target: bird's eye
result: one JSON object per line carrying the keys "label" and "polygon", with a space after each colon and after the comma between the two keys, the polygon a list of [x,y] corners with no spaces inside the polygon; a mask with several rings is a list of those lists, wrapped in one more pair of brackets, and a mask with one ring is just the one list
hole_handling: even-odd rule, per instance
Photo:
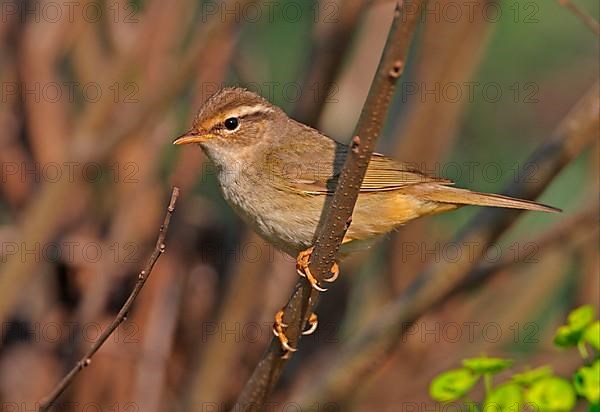
{"label": "bird's eye", "polygon": [[239,119],[236,117],[230,117],[225,120],[224,125],[227,130],[232,131],[238,128],[239,124]]}

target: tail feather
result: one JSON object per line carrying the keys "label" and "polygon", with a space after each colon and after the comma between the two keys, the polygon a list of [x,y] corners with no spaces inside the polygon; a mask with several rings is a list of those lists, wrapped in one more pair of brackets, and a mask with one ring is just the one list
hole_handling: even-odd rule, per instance
{"label": "tail feather", "polygon": [[534,201],[519,199],[501,195],[475,192],[469,190],[452,187],[435,185],[431,191],[427,191],[425,195],[425,199],[437,202],[459,205],[472,205],[498,207],[537,211],[557,213],[563,210],[539,203]]}

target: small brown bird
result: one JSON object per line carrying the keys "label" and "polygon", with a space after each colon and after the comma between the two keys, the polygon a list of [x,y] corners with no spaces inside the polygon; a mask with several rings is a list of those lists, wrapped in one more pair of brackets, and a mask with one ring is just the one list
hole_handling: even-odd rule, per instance
{"label": "small brown bird", "polygon": [[[219,183],[226,200],[261,236],[292,256],[299,255],[299,273],[306,276],[314,288],[324,291],[306,269],[310,252],[301,253],[312,245],[326,199],[333,194],[348,148],[317,131],[288,117],[285,112],[254,93],[240,88],[225,88],[210,97],[199,111],[190,130],[175,140],[174,144],[198,143],[216,167]],[[363,245],[413,219],[456,209],[465,205],[491,206],[552,212],[560,210],[539,203],[493,194],[479,193],[451,186],[453,181],[430,176],[412,167],[379,154],[374,154],[370,161],[353,214],[353,220],[343,241],[342,256],[358,244]],[[337,268],[333,268],[331,281],[337,277]]]}

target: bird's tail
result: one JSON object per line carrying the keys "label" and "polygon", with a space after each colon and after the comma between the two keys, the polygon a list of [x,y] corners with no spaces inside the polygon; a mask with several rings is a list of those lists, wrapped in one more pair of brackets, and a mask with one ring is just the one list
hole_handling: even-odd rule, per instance
{"label": "bird's tail", "polygon": [[560,212],[563,210],[529,200],[519,199],[501,195],[475,192],[465,189],[439,185],[431,185],[430,190],[426,190],[421,196],[426,199],[432,201],[445,204],[459,205],[472,205],[498,207],[548,212]]}

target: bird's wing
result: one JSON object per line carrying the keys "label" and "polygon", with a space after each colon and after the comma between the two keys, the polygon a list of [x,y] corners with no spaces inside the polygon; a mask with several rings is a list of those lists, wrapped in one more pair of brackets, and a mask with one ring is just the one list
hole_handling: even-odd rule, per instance
{"label": "bird's wing", "polygon": [[[274,151],[270,153],[270,165],[277,165],[271,169],[278,178],[279,184],[284,185],[289,189],[308,195],[328,195],[333,193],[347,154],[347,146],[334,142],[333,145],[305,145],[287,146],[285,151]],[[446,185],[454,183],[450,180],[430,176],[413,167],[376,153],[372,156],[360,190],[361,193],[395,190],[406,186],[424,183],[436,183]],[[283,173],[282,168],[278,165],[286,165]],[[301,163],[296,159],[307,159]]]}
{"label": "bird's wing", "polygon": [[365,177],[361,186],[361,192],[389,190],[397,189],[409,185],[425,183],[454,184],[451,180],[430,176],[415,168],[407,164],[396,161],[378,153],[374,153],[369,163]]}

